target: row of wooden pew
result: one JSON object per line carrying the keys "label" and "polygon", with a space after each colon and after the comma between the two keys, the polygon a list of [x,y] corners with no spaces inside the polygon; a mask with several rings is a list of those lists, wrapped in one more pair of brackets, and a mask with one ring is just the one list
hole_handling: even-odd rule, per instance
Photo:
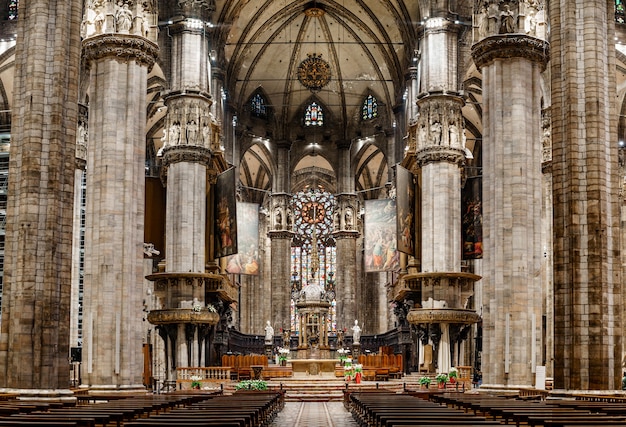
{"label": "row of wooden pew", "polygon": [[438,426],[454,425],[459,426],[473,426],[500,425],[500,422],[487,420],[486,417],[470,414],[462,410],[452,408],[405,394],[398,394],[386,391],[365,391],[349,393],[349,408],[354,418],[360,426],[375,427]]}
{"label": "row of wooden pew", "polygon": [[222,427],[244,427],[267,426],[284,407],[284,394],[279,392],[238,391],[230,396],[222,396],[196,403],[184,408],[175,409],[152,416],[130,422],[124,423],[124,427],[162,427],[166,426],[189,427],[193,426]]}
{"label": "row of wooden pew", "polygon": [[157,395],[146,395],[142,394],[120,398],[120,395],[104,396],[98,396],[100,403],[94,404],[78,404],[78,402],[85,402],[85,400],[70,402],[43,402],[12,400],[0,402],[0,426],[29,427],[39,426],[50,427],[76,427],[119,426],[126,425],[128,421],[157,414],[180,407],[188,406],[195,403],[215,396],[210,394],[185,395],[179,394]]}
{"label": "row of wooden pew", "polygon": [[387,381],[390,378],[401,378],[403,370],[403,359],[401,354],[368,354],[370,355],[361,354],[358,358],[358,363],[362,365],[363,369],[363,376],[365,380]]}
{"label": "row of wooden pew", "polygon": [[263,366],[262,373],[263,379],[293,377],[293,371],[291,366],[286,366],[270,365],[268,362],[268,357],[265,355],[254,355],[222,355],[222,367],[231,367],[232,379],[239,380],[251,379],[253,374],[251,366]]}
{"label": "row of wooden pew", "polygon": [[626,403],[620,402],[594,402],[564,399],[540,400],[509,398],[502,396],[450,393],[432,395],[431,399],[435,402],[479,416],[484,416],[505,424],[552,427],[597,426],[609,426],[626,425]]}

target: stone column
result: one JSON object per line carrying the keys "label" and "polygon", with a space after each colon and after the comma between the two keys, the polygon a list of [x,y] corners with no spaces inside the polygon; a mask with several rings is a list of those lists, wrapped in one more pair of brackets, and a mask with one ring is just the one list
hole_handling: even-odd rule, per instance
{"label": "stone column", "polygon": [[[144,200],[145,186],[145,139],[147,75],[157,56],[158,46],[141,35],[129,34],[128,22],[120,18],[116,21],[107,22],[109,33],[95,33],[83,40],[83,59],[90,72],[90,148],[87,161],[87,189],[85,246],[85,299],[83,373],[84,384],[95,390],[129,390],[143,388],[142,381],[143,362],[142,349],[143,332],[141,283],[143,279]],[[106,7],[109,18],[124,9],[108,1]],[[87,9],[86,14],[93,12]]]}
{"label": "stone column", "polygon": [[355,194],[338,194],[336,207],[338,214],[335,218],[339,220],[338,230],[333,233],[336,243],[337,262],[335,275],[337,308],[336,317],[337,328],[348,328],[357,318],[364,322],[367,315],[367,307],[362,307],[360,311],[357,306],[357,259],[356,246],[359,233],[356,229],[356,215],[358,202]]}
{"label": "stone column", "polygon": [[540,39],[519,34],[501,34],[486,38],[472,46],[472,54],[477,67],[482,70],[483,82],[484,129],[483,134],[483,213],[484,222],[483,291],[483,384],[513,387],[534,385],[535,365],[541,362],[541,329],[542,303],[541,264],[542,251],[541,226],[542,186],[540,138],[541,130],[541,95],[539,83],[548,58],[548,44]]}
{"label": "stone column", "polygon": [[[271,308],[264,304],[263,305],[268,311],[266,315],[275,328],[290,329],[291,285],[291,242],[294,234],[287,226],[288,218],[290,218],[290,207],[291,195],[286,193],[273,193],[271,199],[271,205],[270,220],[272,225],[269,232],[271,243],[271,299]],[[260,294],[258,298],[264,298]]]}
{"label": "stone column", "polygon": [[551,65],[552,168],[554,208],[554,388],[569,390],[615,390],[621,388],[622,334],[621,324],[622,311],[619,239],[618,176],[615,98],[615,26],[614,3],[596,0],[573,4],[562,0],[550,3],[550,22],[552,46]]}
{"label": "stone column", "polygon": [[[335,285],[337,305],[336,322],[338,329],[349,328],[353,323],[355,319],[359,319],[363,322],[371,325],[376,323],[365,322],[365,311],[359,311],[357,293],[357,240],[360,235],[358,230],[357,215],[359,211],[358,201],[354,186],[354,181],[351,177],[350,150],[350,141],[338,141],[337,145],[339,157],[339,172],[334,219],[334,230],[333,235],[336,242],[336,256],[337,262],[335,276]],[[365,310],[365,306],[360,309]]]}
{"label": "stone column", "polygon": [[169,380],[176,380],[175,367],[195,367],[206,366],[211,362],[214,327],[228,308],[228,302],[236,301],[236,295],[219,295],[228,293],[215,261],[213,230],[206,225],[213,225],[214,187],[217,175],[224,170],[220,155],[220,128],[211,111],[213,100],[210,90],[210,78],[207,26],[211,9],[201,2],[181,1],[169,21],[168,33],[171,38],[170,89],[162,94],[167,110],[164,126],[163,148],[160,153],[162,157],[162,178],[166,185],[166,264],[164,273],[151,275],[147,278],[156,282],[156,288],[164,297],[164,309],[151,310],[147,320],[158,326],[165,341],[170,343],[167,358],[176,361],[168,367],[167,376]]}
{"label": "stone column", "polygon": [[408,159],[414,157],[419,173],[420,185],[416,192],[419,196],[421,210],[417,217],[421,226],[420,235],[421,272],[408,274],[403,278],[408,288],[418,292],[410,297],[417,298],[416,305],[407,315],[407,320],[418,327],[428,339],[437,353],[437,371],[447,373],[451,367],[451,349],[458,346],[461,335],[455,332],[478,319],[476,313],[464,304],[464,296],[473,294],[473,284],[477,276],[461,273],[461,203],[461,172],[465,162],[464,122],[461,110],[464,104],[463,98],[458,94],[458,80],[457,49],[459,25],[443,17],[434,16],[426,20],[422,44],[425,53],[422,58],[423,70],[421,86],[425,91],[417,96],[418,116],[410,124]]}
{"label": "stone column", "polygon": [[71,264],[76,131],[77,127],[81,5],[79,1],[69,0],[62,2],[37,1],[20,4],[17,34],[14,93],[12,108],[12,140],[10,154],[7,217],[2,316],[0,335],[0,390],[69,397],[69,328]]}
{"label": "stone column", "polygon": [[421,169],[421,224],[422,270],[426,272],[461,272],[461,246],[451,242],[461,242],[461,193],[460,189],[461,179],[461,169],[465,163],[464,144],[462,137],[464,128],[461,112],[463,101],[460,97],[449,95],[426,95],[418,100],[420,115],[418,121],[418,139],[417,162]]}

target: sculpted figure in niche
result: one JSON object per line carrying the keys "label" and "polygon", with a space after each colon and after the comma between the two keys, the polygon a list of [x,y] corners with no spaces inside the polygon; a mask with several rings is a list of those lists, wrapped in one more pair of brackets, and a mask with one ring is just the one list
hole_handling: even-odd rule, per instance
{"label": "sculpted figure in niche", "polygon": [[488,18],[489,22],[488,29],[488,34],[493,34],[497,33],[497,23],[499,15],[499,10],[497,2],[490,2],[488,8]]}
{"label": "sculpted figure in niche", "polygon": [[210,125],[206,122],[203,127],[202,132],[203,143],[206,148],[210,148]]}
{"label": "sculpted figure in niche", "polygon": [[282,213],[280,208],[276,208],[275,213],[275,227],[273,228],[277,229],[277,230],[282,228]]}
{"label": "sculpted figure in niche", "polygon": [[87,130],[83,122],[79,122],[78,129],[78,134],[77,143],[81,145],[86,145],[88,136],[87,135]]}
{"label": "sculpted figure in niche", "polygon": [[451,147],[457,147],[459,144],[459,129],[454,123],[449,126],[449,142]]}
{"label": "sculpted figure in niche", "polygon": [[180,125],[178,122],[174,122],[170,127],[169,132],[169,141],[168,145],[176,145],[179,143],[180,133]]}
{"label": "sculpted figure in niche", "polygon": [[348,230],[352,230],[353,228],[353,213],[351,208],[347,208],[345,214],[345,229]]}
{"label": "sculpted figure in niche", "polygon": [[117,11],[115,16],[116,22],[116,28],[117,32],[124,33],[128,33],[132,25],[132,21],[133,19],[132,14],[129,8],[128,4],[124,3]]}
{"label": "sculpted figure in niche", "polygon": [[434,145],[439,145],[441,144],[441,140],[442,126],[440,122],[436,121],[431,124],[430,130],[431,134],[431,144]]}
{"label": "sculpted figure in niche", "polygon": [[427,142],[427,137],[426,135],[427,131],[426,126],[424,123],[421,127],[420,125],[418,136],[418,144],[420,147],[424,146]]}
{"label": "sculpted figure in niche", "polygon": [[511,33],[515,32],[515,25],[514,14],[509,5],[505,4],[500,14],[500,34]]}
{"label": "sculpted figure in niche", "polygon": [[95,34],[99,34],[103,33],[104,27],[105,18],[104,15],[100,9],[96,9],[96,14],[94,18],[94,22]]}
{"label": "sculpted figure in niche", "polygon": [[191,145],[195,145],[198,131],[198,126],[195,120],[191,120],[191,121],[187,123],[187,144]]}
{"label": "sculpted figure in niche", "polygon": [[488,14],[487,5],[483,3],[482,7],[477,17],[478,27],[478,38],[485,38],[488,34]]}

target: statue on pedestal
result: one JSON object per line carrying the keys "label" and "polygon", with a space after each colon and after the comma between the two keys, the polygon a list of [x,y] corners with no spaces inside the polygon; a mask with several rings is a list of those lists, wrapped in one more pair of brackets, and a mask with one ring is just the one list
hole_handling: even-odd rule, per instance
{"label": "statue on pedestal", "polygon": [[353,336],[353,344],[359,344],[360,342],[361,329],[359,325],[358,324],[358,320],[355,320],[354,322],[354,326],[352,326]]}
{"label": "statue on pedestal", "polygon": [[265,343],[266,345],[270,344],[271,345],[273,344],[274,330],[270,323],[269,319],[266,323],[265,330]]}

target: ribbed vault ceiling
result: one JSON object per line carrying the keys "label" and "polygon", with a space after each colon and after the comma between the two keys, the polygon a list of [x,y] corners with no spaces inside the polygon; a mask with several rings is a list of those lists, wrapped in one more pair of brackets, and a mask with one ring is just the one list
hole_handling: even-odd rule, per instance
{"label": "ribbed vault ceiling", "polygon": [[[363,96],[369,92],[373,93],[386,108],[391,109],[401,94],[408,57],[416,40],[414,22],[418,17],[417,1],[379,0],[373,2],[354,0],[314,2],[306,1],[272,0],[260,1],[235,0],[217,3],[216,19],[228,64],[226,75],[233,103],[241,108],[259,87],[266,94],[279,122],[285,127],[300,116],[304,104],[314,97],[322,103],[335,128],[347,129],[353,117],[358,117]],[[310,54],[318,54],[330,64],[331,79],[329,84],[314,94],[299,82],[297,76],[298,65]],[[317,17],[306,11],[316,7],[323,12]],[[288,128],[281,131],[288,135]]]}

